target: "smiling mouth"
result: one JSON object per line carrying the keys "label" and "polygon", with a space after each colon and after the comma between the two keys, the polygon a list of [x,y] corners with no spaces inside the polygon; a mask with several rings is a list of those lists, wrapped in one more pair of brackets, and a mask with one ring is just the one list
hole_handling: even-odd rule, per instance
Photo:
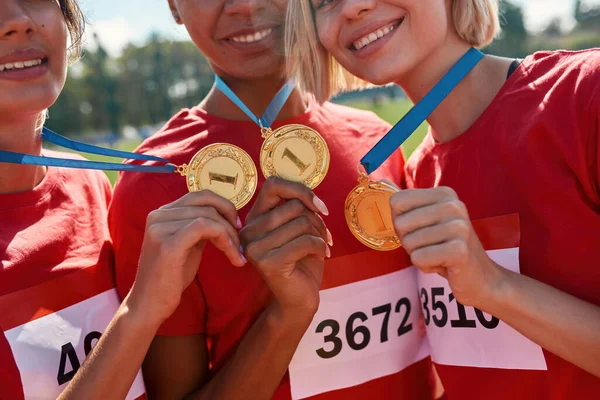
{"label": "smiling mouth", "polygon": [[243,35],[231,37],[227,39],[236,43],[254,43],[262,41],[266,38],[273,32],[273,28],[269,28],[250,34]]}
{"label": "smiling mouth", "polygon": [[41,59],[34,59],[16,62],[10,63],[0,64],[0,72],[18,70],[22,70],[38,66],[42,64],[47,62],[46,57]]}
{"label": "smiling mouth", "polygon": [[360,38],[352,43],[349,49],[356,50],[360,50],[366,47],[389,34],[395,29],[401,25],[405,18],[401,18],[403,19],[398,20],[376,30]]}

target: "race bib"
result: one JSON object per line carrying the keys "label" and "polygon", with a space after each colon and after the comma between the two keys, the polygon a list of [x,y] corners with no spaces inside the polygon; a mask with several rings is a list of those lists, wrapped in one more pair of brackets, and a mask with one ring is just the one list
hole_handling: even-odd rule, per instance
{"label": "race bib", "polygon": [[419,324],[421,318],[415,268],[411,267],[393,273],[321,291],[319,309],[297,349],[289,368],[292,398],[300,399],[326,392],[358,385],[378,378],[396,373],[429,356],[428,345]]}
{"label": "race bib", "polygon": [[[0,310],[4,312],[0,318],[0,322],[19,371],[25,399],[56,399],[73,378],[107,327],[119,306],[120,302],[116,289],[112,288],[112,279],[90,282],[84,280],[89,271],[71,273],[65,278],[43,284],[0,299]],[[145,389],[141,372],[137,376],[126,399],[131,400],[145,397]],[[101,293],[87,297],[92,293],[103,289]],[[77,284],[72,289],[68,291],[69,284]]]}
{"label": "race bib", "polygon": [[[547,366],[542,348],[500,320],[475,308],[462,305],[456,301],[446,279],[436,274],[425,274],[419,271],[418,276],[420,301],[426,325],[432,360],[437,363],[447,365],[490,368],[530,370],[546,370]],[[518,244],[518,219],[515,215],[487,220],[474,221],[474,225],[483,244],[487,251],[490,258],[503,267],[520,274],[519,257],[519,247],[512,247]],[[511,233],[511,229],[517,229],[517,234]]]}

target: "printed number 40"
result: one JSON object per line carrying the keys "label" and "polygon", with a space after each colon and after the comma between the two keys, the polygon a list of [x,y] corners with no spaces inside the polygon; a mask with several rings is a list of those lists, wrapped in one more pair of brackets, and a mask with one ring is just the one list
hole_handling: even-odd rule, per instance
{"label": "printed number 40", "polygon": [[[60,361],[57,379],[59,386],[71,381],[80,368],[81,364],[79,360],[73,344],[70,342],[62,346]],[[86,335],[84,342],[84,346],[85,356],[87,357],[93,348],[93,340],[99,340],[102,334],[96,331],[93,331]],[[71,366],[71,370],[66,373],[67,358]]]}
{"label": "printed number 40", "polygon": [[[345,335],[348,346],[353,350],[358,351],[367,347],[371,339],[371,333],[367,326],[362,325],[354,326],[357,319],[363,322],[367,321],[368,317],[365,313],[359,311],[352,314],[345,323]],[[329,359],[335,357],[342,351],[343,345],[343,341],[338,335],[340,331],[340,325],[337,320],[328,319],[321,322],[316,329],[316,333],[323,333],[326,328],[330,328],[331,332],[324,337],[324,344],[333,343],[333,348],[328,351],[323,348],[319,348],[316,352],[318,356],[324,359]],[[407,324],[411,310],[411,304],[408,298],[402,298],[395,304],[395,313],[401,313],[402,309],[406,307],[406,311],[400,325],[397,330],[397,335],[401,336],[412,330],[412,324]],[[388,330],[389,318],[392,311],[392,303],[372,308],[372,316],[384,314],[380,334],[380,343],[388,342]],[[360,341],[356,339],[360,333]]]}

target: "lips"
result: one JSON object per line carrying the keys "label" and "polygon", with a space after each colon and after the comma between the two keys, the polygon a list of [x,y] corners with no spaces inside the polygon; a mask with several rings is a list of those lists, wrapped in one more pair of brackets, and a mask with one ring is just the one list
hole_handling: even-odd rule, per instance
{"label": "lips", "polygon": [[261,25],[254,26],[250,28],[238,30],[223,37],[223,40],[236,43],[246,43],[250,44],[262,41],[268,39],[274,32],[279,26],[275,24],[265,24]]}
{"label": "lips", "polygon": [[230,37],[229,40],[238,43],[252,43],[260,41],[264,39],[273,32],[273,28],[264,29],[253,33],[239,35]]}
{"label": "lips", "polygon": [[351,50],[360,50],[368,46],[387,35],[402,24],[405,18],[401,18],[390,22],[378,23],[372,23],[359,30],[354,34],[348,47]]}
{"label": "lips", "polygon": [[47,56],[45,52],[39,49],[30,48],[26,49],[20,49],[6,55],[0,57],[0,65],[4,65],[6,69],[6,64],[13,64],[20,63],[24,63],[28,61],[36,61],[38,60],[47,61]]}

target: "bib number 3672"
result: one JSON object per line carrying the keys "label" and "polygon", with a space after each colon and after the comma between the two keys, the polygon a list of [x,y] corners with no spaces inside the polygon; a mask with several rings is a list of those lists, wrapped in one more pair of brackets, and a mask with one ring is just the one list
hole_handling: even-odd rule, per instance
{"label": "bib number 3672", "polygon": [[[386,343],[389,339],[389,320],[393,309],[395,313],[401,316],[401,321],[394,333],[399,337],[414,329],[412,323],[408,323],[411,311],[411,304],[409,299],[405,297],[396,302],[393,308],[391,302],[371,309],[371,317],[377,317],[382,315],[379,333],[379,343]],[[362,311],[358,311],[351,314],[349,318],[345,321],[345,327],[343,336],[347,345],[353,350],[359,351],[367,347],[371,341],[371,332],[367,326],[360,324],[365,322],[369,319],[368,315]],[[340,354],[344,346],[344,342],[340,336],[340,323],[334,319],[326,319],[318,324],[316,328],[316,333],[324,333],[327,328],[331,331],[324,336],[324,343],[332,349],[326,351],[325,346],[316,350],[317,355],[324,359],[329,359],[335,357]]]}
{"label": "bib number 3672", "polygon": [[429,350],[423,331],[417,328],[422,317],[420,312],[415,269],[411,267],[397,272],[321,291],[319,309],[306,333],[300,342],[289,368],[292,398],[299,399],[330,391],[354,386],[389,375],[397,373],[428,356]]}

